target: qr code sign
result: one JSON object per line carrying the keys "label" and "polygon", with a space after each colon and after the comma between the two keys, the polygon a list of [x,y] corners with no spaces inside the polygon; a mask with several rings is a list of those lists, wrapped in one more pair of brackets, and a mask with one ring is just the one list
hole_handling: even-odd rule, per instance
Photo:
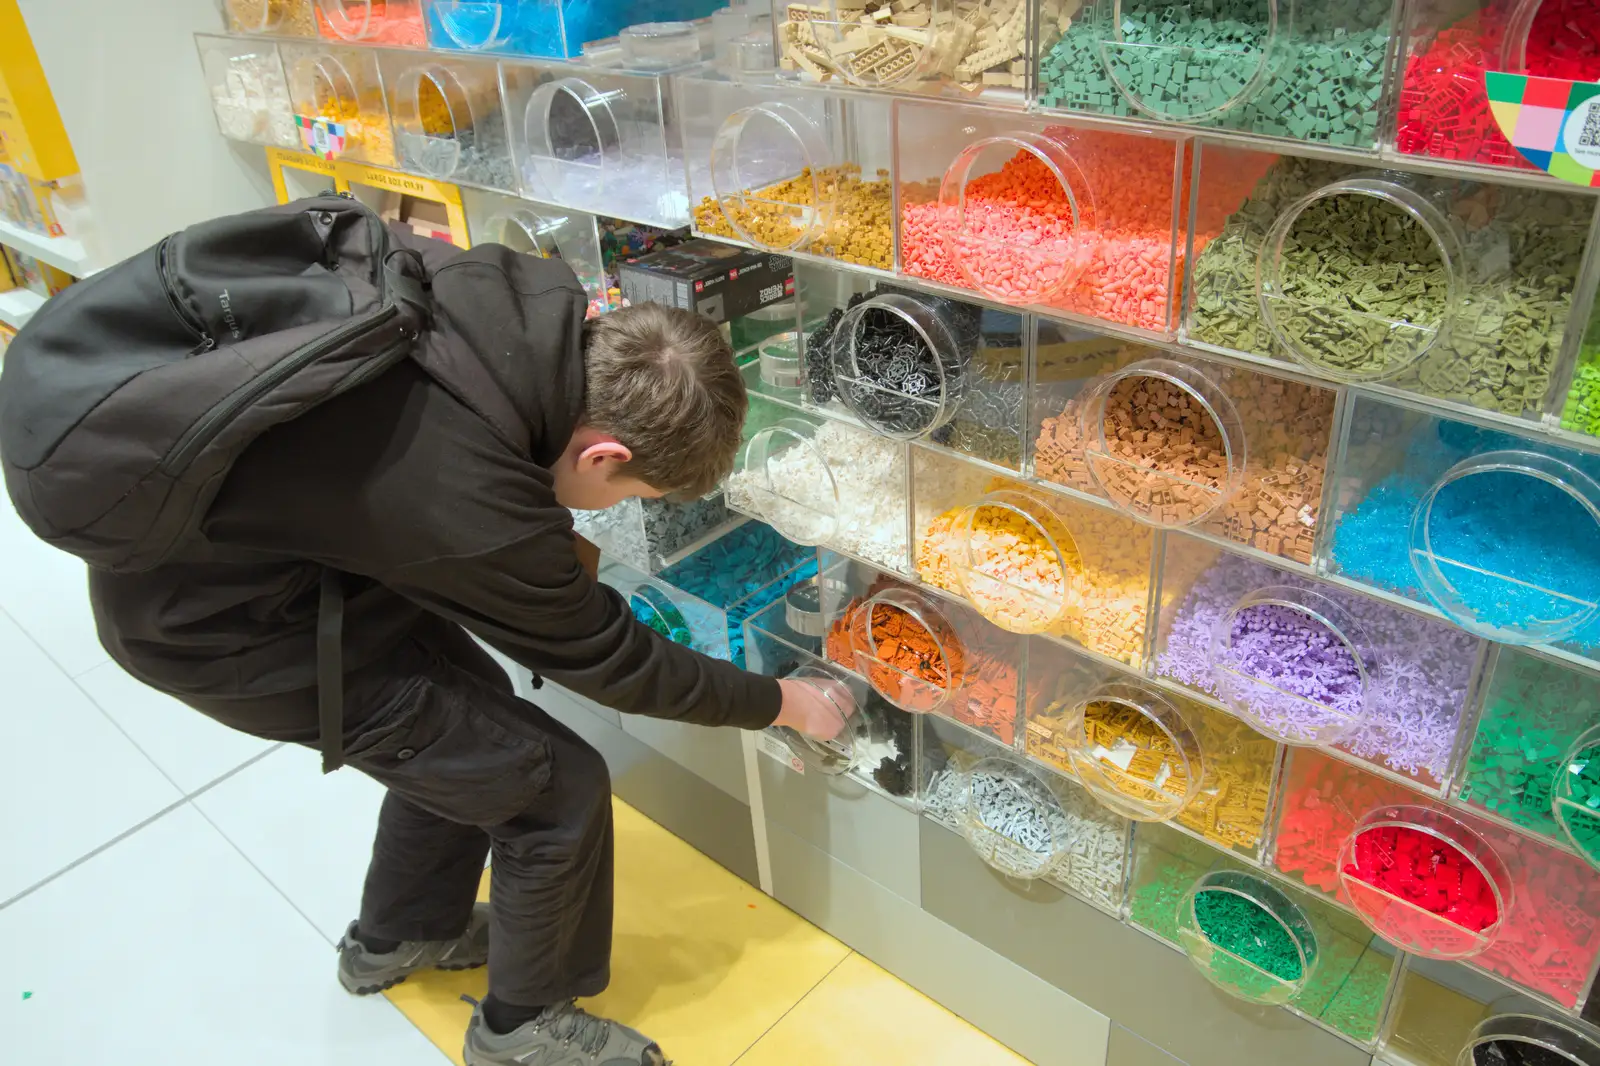
{"label": "qr code sign", "polygon": [[1594,96],[1582,102],[1568,114],[1563,131],[1566,151],[1577,163],[1590,170],[1600,170],[1600,96]]}

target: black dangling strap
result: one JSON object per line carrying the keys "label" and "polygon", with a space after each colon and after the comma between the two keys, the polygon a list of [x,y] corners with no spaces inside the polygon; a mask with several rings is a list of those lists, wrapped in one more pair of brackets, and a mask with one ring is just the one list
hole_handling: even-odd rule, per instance
{"label": "black dangling strap", "polygon": [[343,684],[342,639],[344,604],[341,576],[337,571],[324,568],[321,579],[317,633],[317,663],[320,746],[324,774],[330,773],[343,766]]}

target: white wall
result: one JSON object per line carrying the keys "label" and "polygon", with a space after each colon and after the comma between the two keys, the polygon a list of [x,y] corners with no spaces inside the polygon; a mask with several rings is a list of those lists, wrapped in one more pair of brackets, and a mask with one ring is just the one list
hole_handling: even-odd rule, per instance
{"label": "white wall", "polygon": [[263,206],[274,201],[262,149],[228,142],[217,133],[191,33],[221,30],[218,0],[20,0],[20,6],[78,159],[109,263],[130,256],[175,230],[202,219]]}

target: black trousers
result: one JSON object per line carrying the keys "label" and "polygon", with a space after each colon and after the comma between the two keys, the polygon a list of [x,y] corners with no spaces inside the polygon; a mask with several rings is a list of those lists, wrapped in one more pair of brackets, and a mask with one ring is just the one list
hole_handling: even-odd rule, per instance
{"label": "black trousers", "polygon": [[[383,660],[351,672],[346,679],[345,734],[346,762],[386,786],[359,916],[362,933],[384,940],[453,939],[467,927],[486,857],[492,858],[489,992],[509,1004],[533,1006],[598,994],[608,985],[613,909],[613,830],[608,772],[600,753],[536,706],[515,696],[504,670],[460,628],[432,621]],[[186,699],[196,710],[249,733],[253,722],[273,722],[278,736],[284,722],[304,720],[315,733],[316,691],[238,700]]]}

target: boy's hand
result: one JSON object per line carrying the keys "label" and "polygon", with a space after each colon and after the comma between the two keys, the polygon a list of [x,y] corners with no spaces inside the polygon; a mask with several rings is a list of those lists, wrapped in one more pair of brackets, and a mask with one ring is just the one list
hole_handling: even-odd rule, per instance
{"label": "boy's hand", "polygon": [[783,698],[781,711],[773,724],[789,728],[818,740],[833,740],[845,727],[847,719],[855,713],[856,705],[848,687],[840,681],[825,681],[817,678],[797,679],[779,679]]}
{"label": "boy's hand", "polygon": [[601,553],[601,549],[581,535],[574,533],[575,550],[581,566],[588,573],[591,578],[598,579],[598,569]]}

